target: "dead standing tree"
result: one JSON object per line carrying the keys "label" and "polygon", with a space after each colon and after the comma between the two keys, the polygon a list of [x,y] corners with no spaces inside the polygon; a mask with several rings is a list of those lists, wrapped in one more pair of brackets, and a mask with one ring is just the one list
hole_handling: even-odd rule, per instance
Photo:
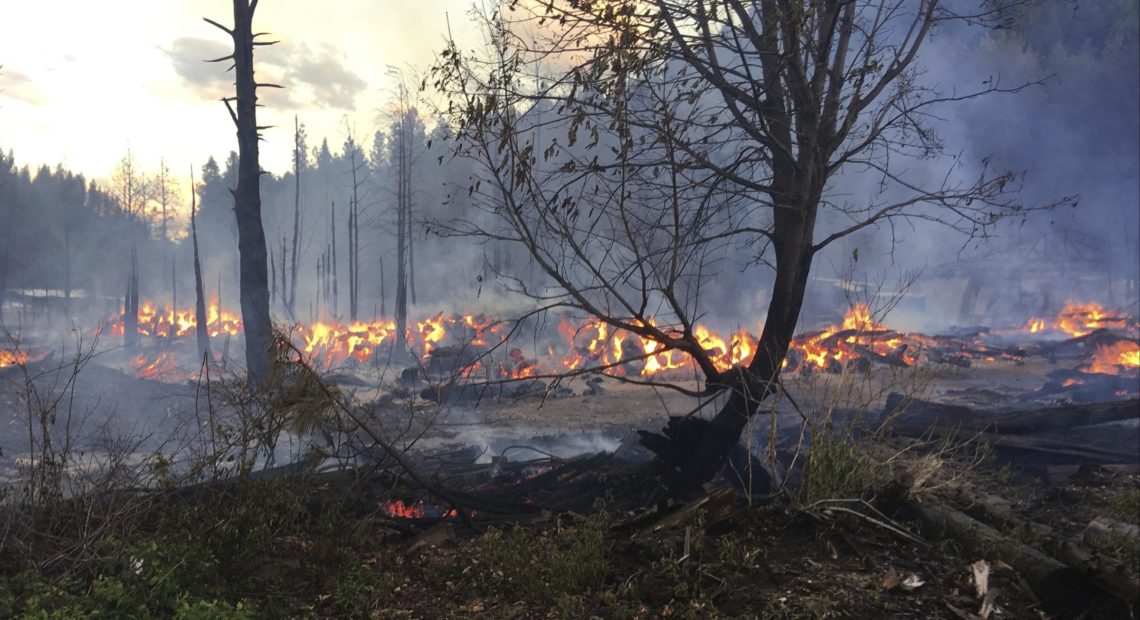
{"label": "dead standing tree", "polygon": [[196,337],[198,356],[205,364],[210,354],[208,318],[205,300],[196,223],[197,210],[196,203],[197,189],[195,185],[193,168],[190,172],[191,184],[191,210],[190,219],[193,254],[193,260],[195,291],[195,305]]}
{"label": "dead standing tree", "polygon": [[[644,440],[672,469],[673,491],[689,494],[715,475],[763,400],[773,393],[798,320],[813,259],[833,241],[896,217],[936,220],[968,235],[985,236],[1000,217],[1030,210],[1016,199],[1021,176],[945,155],[927,115],[935,106],[1003,90],[994,82],[968,95],[944,96],[923,85],[915,60],[933,28],[949,20],[985,21],[999,15],[986,2],[974,16],[952,14],[939,0],[674,0],[594,2],[556,0],[539,4],[501,2],[485,19],[490,55],[465,57],[453,43],[443,52],[433,72],[435,86],[447,94],[459,152],[480,167],[468,191],[489,218],[436,227],[444,232],[521,245],[549,281],[539,291],[518,277],[512,285],[547,305],[575,309],[620,329],[690,355],[706,380],[704,395],[728,393],[709,424],[673,423],[662,436],[645,432]],[[765,322],[756,353],[744,368],[718,369],[693,332],[695,324],[705,311],[699,289],[715,275],[718,263],[754,251],[753,265],[768,265],[775,273]],[[880,189],[859,205],[828,193],[839,172],[873,175]],[[920,161],[936,174],[916,175],[906,171]]]}
{"label": "dead standing tree", "polygon": [[258,84],[254,79],[253,51],[256,46],[272,45],[276,41],[255,41],[262,33],[252,33],[252,23],[258,0],[233,0],[234,25],[231,29],[205,17],[205,21],[227,33],[233,39],[234,51],[231,55],[209,61],[218,62],[232,59],[236,82],[236,96],[223,99],[237,130],[239,149],[238,181],[236,190],[232,190],[238,232],[240,299],[244,329],[247,367],[251,380],[259,383],[268,376],[273,335],[269,309],[269,289],[266,241],[261,216],[261,202],[259,188],[260,169],[258,146],[261,130],[266,128],[256,124],[257,87],[281,87],[273,84]]}

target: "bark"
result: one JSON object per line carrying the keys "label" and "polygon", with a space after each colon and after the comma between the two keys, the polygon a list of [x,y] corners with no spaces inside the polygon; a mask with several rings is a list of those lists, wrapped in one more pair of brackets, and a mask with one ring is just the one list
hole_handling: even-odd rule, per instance
{"label": "bark", "polygon": [[197,346],[199,359],[206,360],[210,353],[208,319],[204,295],[204,291],[197,233],[196,228],[196,191],[194,187],[194,179],[193,170],[191,170],[192,203],[191,220],[195,288],[195,313]]}
{"label": "bark", "polygon": [[233,0],[234,25],[231,33],[234,44],[233,58],[236,82],[236,111],[230,106],[231,115],[236,124],[239,149],[238,181],[234,196],[239,249],[240,302],[245,339],[246,364],[251,380],[260,383],[269,376],[272,329],[269,308],[268,272],[266,240],[262,224],[259,179],[261,173],[258,150],[259,130],[256,117],[257,107],[257,84],[255,80],[253,60],[254,38],[252,22],[257,0]]}

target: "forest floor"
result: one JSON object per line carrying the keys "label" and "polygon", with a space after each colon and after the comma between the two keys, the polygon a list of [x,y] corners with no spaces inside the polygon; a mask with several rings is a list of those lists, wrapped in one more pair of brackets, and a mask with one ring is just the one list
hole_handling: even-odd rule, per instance
{"label": "forest floor", "polygon": [[[759,454],[771,438],[795,437],[805,415],[817,427],[841,427],[843,442],[812,445],[816,472],[789,494],[763,505],[740,498],[714,515],[697,509],[684,519],[671,518],[679,506],[648,506],[639,514],[610,509],[604,496],[591,512],[552,514],[468,530],[452,518],[432,527],[404,522],[386,510],[387,500],[330,485],[320,477],[251,481],[188,492],[170,488],[146,495],[48,500],[42,512],[4,513],[0,567],[0,617],[559,618],[755,617],[764,618],[1136,618],[1137,609],[1103,593],[1060,610],[1047,610],[1026,574],[1007,562],[1015,545],[1036,544],[1038,533],[1010,523],[1044,524],[1059,538],[1081,539],[1094,519],[1140,527],[1140,476],[1135,468],[1069,467],[1062,476],[1010,466],[969,436],[951,444],[853,432],[875,426],[887,393],[896,392],[982,409],[1032,409],[1058,404],[1066,397],[1042,390],[1043,379],[1054,367],[1043,359],[1021,364],[998,362],[974,369],[878,369],[869,374],[817,375],[787,381],[795,402],[784,398],[747,434]],[[608,379],[599,384],[570,383],[563,393],[481,401],[442,409],[415,443],[415,450],[445,452],[475,445],[489,458],[511,446],[529,445],[559,456],[614,449],[635,429],[660,429],[670,415],[689,414],[694,400],[665,388],[647,389]],[[92,364],[73,395],[76,409],[115,411],[139,420],[177,417],[176,411],[204,398],[191,383],[165,384],[134,377]],[[981,549],[929,533],[907,506],[948,502],[948,489],[963,485],[1005,499],[1016,518],[998,528],[1003,542]],[[7,368],[0,384],[0,404],[8,413],[0,459],[12,461],[20,453],[21,377]],[[1140,573],[1140,538],[1127,529],[1120,536],[1096,542],[1096,551],[1119,559],[1133,578]],[[868,509],[899,479],[909,480],[907,503],[887,516]],[[1112,433],[1135,436],[1140,453],[1140,429],[1128,421],[1111,426]],[[381,391],[356,390],[357,403],[379,402]],[[380,406],[381,415],[399,420],[399,405]],[[990,594],[978,595],[983,580]]]}

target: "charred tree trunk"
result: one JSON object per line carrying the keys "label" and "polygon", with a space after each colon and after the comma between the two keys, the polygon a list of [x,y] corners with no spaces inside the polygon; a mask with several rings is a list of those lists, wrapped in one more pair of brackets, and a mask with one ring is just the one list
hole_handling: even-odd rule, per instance
{"label": "charred tree trunk", "polygon": [[136,346],[138,341],[138,273],[137,250],[132,244],[128,277],[127,289],[124,304],[124,346],[132,347]]}
{"label": "charred tree trunk", "polygon": [[295,114],[294,174],[295,178],[295,204],[293,224],[292,254],[291,263],[291,279],[287,306],[291,314],[295,311],[297,280],[300,262],[299,253],[301,233],[300,210],[300,180],[302,164],[301,160],[302,154],[299,121]]}
{"label": "charred tree trunk", "polygon": [[384,273],[383,255],[379,256],[379,275],[380,297],[380,313],[381,317],[387,316],[386,309],[386,287]]}
{"label": "charred tree trunk", "polygon": [[288,275],[287,264],[289,262],[288,253],[288,247],[287,238],[283,236],[281,248],[282,253],[280,266],[281,280],[282,302],[291,313],[288,303],[288,288],[287,273]]}
{"label": "charred tree trunk", "polygon": [[270,272],[269,277],[270,288],[269,293],[271,299],[277,296],[276,258],[272,246],[269,250],[268,263]]}
{"label": "charred tree trunk", "polygon": [[348,219],[348,256],[349,298],[349,313],[351,321],[355,321],[357,312],[356,301],[356,291],[355,286],[356,282],[354,257],[355,257],[354,227],[355,223],[354,218],[355,208],[350,200]]}
{"label": "charred tree trunk", "polygon": [[408,268],[408,276],[411,302],[412,306],[416,304],[416,293],[414,271],[414,247],[413,220],[412,211],[410,167],[409,165],[408,176],[408,185],[407,208],[408,213],[407,218]]}
{"label": "charred tree trunk", "polygon": [[260,170],[258,146],[260,128],[256,118],[258,84],[254,78],[253,49],[257,43],[251,26],[258,0],[233,0],[234,25],[232,30],[210,21],[231,36],[234,46],[233,59],[236,81],[236,97],[224,99],[237,130],[239,149],[238,183],[233,193],[238,234],[239,256],[240,299],[245,338],[247,370],[252,381],[261,383],[269,374],[272,327],[270,316],[266,241],[261,216],[261,203],[259,187]]}
{"label": "charred tree trunk", "polygon": [[395,316],[397,328],[396,349],[397,358],[402,358],[407,352],[406,332],[407,324],[407,256],[406,239],[407,227],[406,223],[407,217],[405,198],[406,187],[404,170],[405,162],[404,152],[405,132],[401,131],[400,142],[400,155],[398,159],[397,220],[397,262],[395,310]]}
{"label": "charred tree trunk", "polygon": [[208,326],[208,320],[205,301],[198,241],[196,229],[196,190],[194,186],[194,173],[191,169],[191,197],[192,201],[191,222],[195,287],[195,313],[197,346],[199,359],[206,360],[210,354]]}
{"label": "charred tree trunk", "polygon": [[[722,375],[722,384],[729,392],[729,398],[707,426],[671,422],[672,428],[665,430],[669,440],[650,434],[647,446],[659,446],[655,450],[673,469],[675,475],[669,485],[676,495],[687,496],[700,491],[701,485],[717,475],[741,436],[750,418],[757,413],[762,402],[776,390],[783,361],[789,349],[801,311],[813,257],[812,238],[820,189],[811,188],[805,191],[788,190],[776,193],[787,198],[773,211],[775,233],[773,241],[776,257],[776,276],[766,322],[755,354],[748,366]],[[782,178],[788,180],[781,187],[794,188],[792,166],[787,163]]]}
{"label": "charred tree trunk", "polygon": [[335,221],[335,202],[332,202],[330,211],[331,217],[330,222],[331,254],[332,276],[331,284],[332,288],[332,312],[334,317],[339,314],[338,301],[338,284]]}
{"label": "charred tree trunk", "polygon": [[10,248],[9,244],[5,244],[2,258],[0,258],[0,326],[4,325],[5,321],[3,310],[6,296],[8,276],[8,269],[10,258]]}

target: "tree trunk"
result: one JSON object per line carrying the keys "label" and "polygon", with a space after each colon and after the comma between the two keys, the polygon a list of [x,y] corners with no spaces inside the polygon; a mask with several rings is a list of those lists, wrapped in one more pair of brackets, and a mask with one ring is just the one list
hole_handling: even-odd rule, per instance
{"label": "tree trunk", "polygon": [[355,205],[350,201],[348,217],[348,241],[349,295],[349,313],[351,321],[355,321],[357,314],[356,287],[355,244],[354,236],[355,224]]}
{"label": "tree trunk", "polygon": [[272,326],[270,321],[266,240],[262,224],[259,180],[261,172],[258,151],[259,129],[256,118],[257,98],[253,61],[254,38],[252,24],[256,1],[234,0],[234,25],[231,33],[234,43],[234,65],[236,81],[236,112],[230,107],[231,114],[236,124],[239,147],[238,183],[234,195],[239,248],[240,299],[245,338],[246,364],[251,380],[261,382],[268,377],[272,339]]}
{"label": "tree trunk", "polygon": [[408,254],[408,276],[411,302],[412,306],[416,304],[416,293],[414,271],[414,242],[413,225],[414,219],[412,215],[411,184],[411,172],[409,163],[408,169],[407,206],[408,215],[406,217],[408,230],[407,232]]}
{"label": "tree trunk", "polygon": [[331,226],[330,232],[331,242],[332,288],[332,313],[335,318],[339,314],[338,303],[338,289],[336,240],[335,225],[335,202],[331,202],[330,218]]}
{"label": "tree trunk", "polygon": [[407,324],[407,245],[406,240],[407,230],[406,187],[406,153],[405,149],[406,139],[406,131],[401,123],[397,168],[398,181],[397,188],[397,258],[396,303],[395,314],[397,331],[396,346],[396,357],[401,360],[406,354],[407,350],[406,334]]}
{"label": "tree trunk", "polygon": [[271,246],[269,250],[268,263],[270,272],[269,277],[270,288],[269,293],[271,299],[277,296],[277,290],[276,259],[273,248]]}
{"label": "tree trunk", "polygon": [[124,346],[132,347],[136,346],[138,341],[138,281],[137,250],[132,244],[128,274],[128,278],[126,294],[124,302]]}
{"label": "tree trunk", "polygon": [[198,358],[204,361],[208,358],[210,350],[209,344],[208,319],[206,308],[197,234],[196,229],[196,193],[193,170],[191,170],[192,205],[191,222],[195,287],[195,315]]}
{"label": "tree trunk", "polygon": [[[671,445],[681,442],[691,447],[685,449],[673,449],[672,465],[677,475],[670,482],[671,491],[680,496],[690,496],[700,491],[701,485],[710,480],[720,471],[732,449],[739,441],[748,421],[759,409],[760,403],[775,391],[783,361],[789,348],[800,314],[812,261],[812,241],[819,190],[802,190],[798,192],[773,192],[777,196],[791,197],[773,210],[775,232],[773,243],[776,254],[776,276],[766,322],[755,354],[747,367],[722,376],[723,383],[730,393],[727,401],[707,426],[690,425],[684,429],[676,428],[666,431]],[[786,170],[782,175],[777,171],[777,178],[791,179],[795,176]],[[782,187],[794,187],[794,183],[786,182]]]}
{"label": "tree trunk", "polygon": [[282,253],[280,266],[282,299],[283,304],[288,310],[287,273],[288,251],[287,239],[284,235],[282,238]]}
{"label": "tree trunk", "polygon": [[383,256],[379,256],[379,276],[380,280],[379,284],[380,288],[380,313],[381,317],[386,317],[386,288],[384,274]]}
{"label": "tree trunk", "polygon": [[296,292],[298,278],[300,237],[301,237],[300,224],[300,191],[301,157],[299,123],[297,116],[295,115],[294,175],[295,179],[295,204],[293,226],[291,277],[287,306],[291,314],[295,312]]}

